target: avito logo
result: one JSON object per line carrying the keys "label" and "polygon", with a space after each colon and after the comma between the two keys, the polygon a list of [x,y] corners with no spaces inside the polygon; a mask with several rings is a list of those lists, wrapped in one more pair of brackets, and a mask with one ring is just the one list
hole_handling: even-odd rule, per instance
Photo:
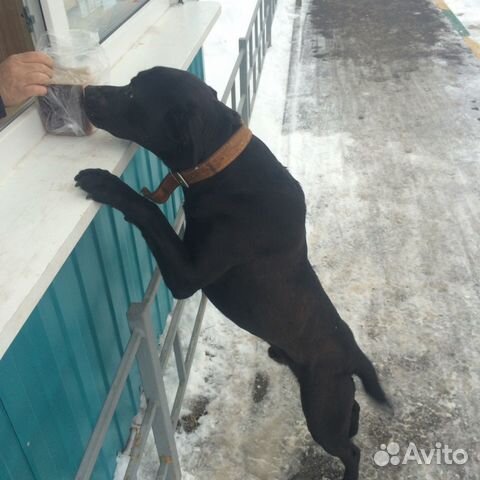
{"label": "avito logo", "polygon": [[434,464],[441,465],[464,465],[469,459],[467,451],[463,449],[452,449],[446,444],[439,442],[435,443],[435,448],[426,449],[418,447],[411,441],[403,454],[400,445],[395,442],[390,442],[388,445],[382,444],[379,451],[376,452],[373,458],[375,464],[381,467],[389,465],[404,465],[410,462],[420,465],[429,465]]}

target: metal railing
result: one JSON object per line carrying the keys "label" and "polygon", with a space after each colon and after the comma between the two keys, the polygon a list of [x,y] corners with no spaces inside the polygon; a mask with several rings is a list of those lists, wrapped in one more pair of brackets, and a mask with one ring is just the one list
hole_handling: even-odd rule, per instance
{"label": "metal railing", "polygon": [[[127,379],[136,358],[138,363],[146,403],[146,407],[140,427],[134,430],[136,436],[129,442],[132,446],[129,461],[124,480],[135,480],[150,430],[152,430],[160,463],[155,480],[181,480],[181,471],[174,436],[189,376],[207,302],[206,296],[202,294],[185,358],[183,354],[178,330],[186,300],[181,300],[176,303],[170,322],[164,333],[160,355],[152,326],[151,306],[163,278],[157,266],[154,272],[142,301],[130,305],[127,315],[132,334],[77,472],[76,480],[86,480],[90,479]],[[225,104],[231,99],[231,107],[240,113],[245,124],[249,122],[267,49],[271,44],[271,28],[277,0],[258,0],[245,37],[239,38],[239,54],[222,99]],[[164,378],[166,366],[173,350],[179,382],[171,411],[168,402]],[[185,228],[185,218],[183,209],[179,210],[174,227],[176,233],[182,236]]]}
{"label": "metal railing", "polygon": [[[146,404],[146,408],[140,428],[136,431],[125,478],[135,480],[150,429],[153,433],[160,463],[156,479],[178,480],[182,477],[174,437],[174,432],[178,421],[205,310],[207,301],[206,297],[202,294],[185,358],[182,351],[178,329],[186,300],[181,300],[176,303],[168,328],[165,333],[159,357],[158,346],[152,326],[151,308],[156,294],[163,280],[158,266],[154,272],[141,302],[131,304],[127,314],[132,334],[127,346],[82,460],[76,476],[77,480],[90,479],[124,387],[135,360],[137,358]],[[164,380],[165,369],[173,349],[179,381],[172,410],[169,408]],[[174,227],[176,233],[182,236],[185,228],[185,218],[183,209],[179,210]]]}
{"label": "metal railing", "polygon": [[222,102],[239,112],[245,124],[248,125],[255,100],[264,61],[267,50],[271,45],[271,33],[273,17],[276,9],[277,0],[258,0],[245,36],[239,39],[239,53],[222,99]]}

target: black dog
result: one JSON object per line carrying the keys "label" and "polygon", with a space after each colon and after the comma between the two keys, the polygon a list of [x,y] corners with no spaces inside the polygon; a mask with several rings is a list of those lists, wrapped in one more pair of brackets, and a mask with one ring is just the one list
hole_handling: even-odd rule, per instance
{"label": "black dog", "polygon": [[[357,345],[350,329],[340,316],[324,291],[307,257],[305,226],[306,207],[302,188],[258,138],[253,137],[247,147],[233,163],[219,173],[184,190],[185,200],[186,229],[183,241],[177,236],[157,206],[108,172],[96,169],[81,171],[76,178],[77,184],[95,200],[110,205],[122,212],[127,220],[138,227],[156,258],[166,283],[176,298],[186,298],[201,288],[216,307],[239,326],[270,343],[270,357],[289,366],[299,381],[303,408],[309,429],[314,439],[329,453],[340,458],[345,466],[344,480],[358,479],[359,450],[350,439],[358,430],[359,405],[354,398],[353,374],[360,377],[367,392],[379,403],[386,404],[387,400],[370,361]],[[94,124],[118,137],[134,141],[158,155],[173,172],[189,169],[205,161],[242,126],[239,115],[219,101],[211,88],[188,72],[158,67],[141,73],[125,87],[87,87],[85,94],[85,106],[88,117]]]}

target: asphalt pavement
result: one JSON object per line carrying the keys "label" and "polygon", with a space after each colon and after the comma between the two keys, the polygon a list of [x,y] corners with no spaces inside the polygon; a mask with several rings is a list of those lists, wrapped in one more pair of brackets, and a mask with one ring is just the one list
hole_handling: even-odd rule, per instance
{"label": "asphalt pavement", "polygon": [[[370,480],[441,479],[480,479],[479,451],[480,413],[480,83],[480,60],[474,56],[440,10],[429,0],[304,0],[296,3],[286,100],[282,122],[283,151],[308,160],[292,162],[291,169],[305,188],[309,212],[309,241],[311,258],[324,285],[346,321],[352,326],[363,349],[372,357],[396,408],[393,419],[381,414],[364,399],[358,444],[362,449],[361,478]],[[313,445],[305,450],[291,480],[341,479],[341,469]],[[450,462],[443,447],[466,451],[469,459],[462,465]],[[434,453],[429,466],[415,457],[415,449]]]}

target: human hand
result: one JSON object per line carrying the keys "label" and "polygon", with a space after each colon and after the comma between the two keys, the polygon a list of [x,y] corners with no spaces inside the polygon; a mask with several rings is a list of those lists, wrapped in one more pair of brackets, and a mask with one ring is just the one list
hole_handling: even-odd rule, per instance
{"label": "human hand", "polygon": [[47,88],[53,75],[53,60],[46,54],[39,52],[27,52],[10,56],[0,64],[0,95],[5,106],[9,107],[18,105],[33,96],[43,96],[47,94]]}

